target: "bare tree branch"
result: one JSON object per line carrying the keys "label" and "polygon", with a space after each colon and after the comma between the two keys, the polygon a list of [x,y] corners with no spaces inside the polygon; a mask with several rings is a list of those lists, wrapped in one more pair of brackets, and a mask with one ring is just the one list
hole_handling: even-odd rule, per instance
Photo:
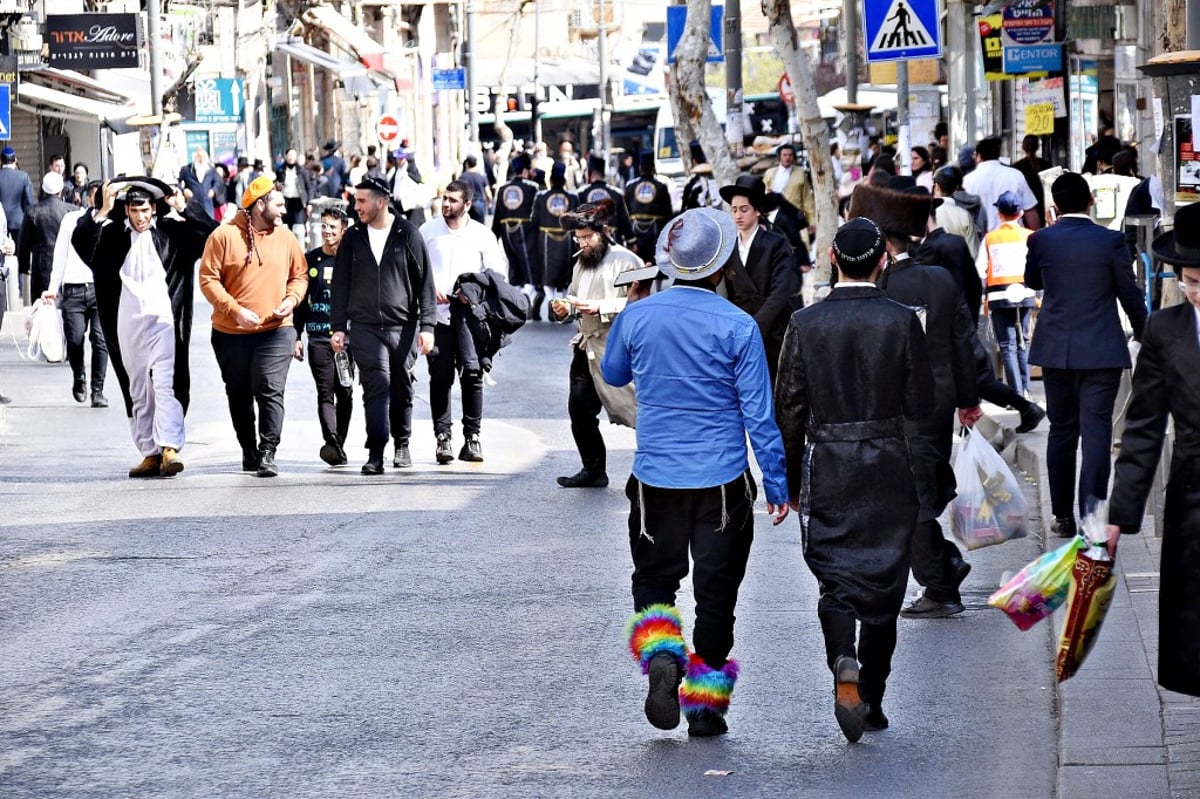
{"label": "bare tree branch", "polygon": [[714,177],[722,184],[733,183],[738,173],[710,99],[706,93],[704,72],[710,37],[711,0],[688,0],[685,31],[675,50],[675,63],[670,72],[668,88],[674,114],[677,143],[682,154],[687,153],[689,140],[697,139],[714,171]]}

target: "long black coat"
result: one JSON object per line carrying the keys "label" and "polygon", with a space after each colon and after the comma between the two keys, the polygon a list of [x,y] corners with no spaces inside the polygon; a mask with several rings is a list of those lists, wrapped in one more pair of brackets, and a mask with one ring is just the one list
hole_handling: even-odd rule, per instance
{"label": "long black coat", "polygon": [[725,267],[725,277],[730,301],[755,318],[763,338],[772,378],[776,375],[779,356],[791,313],[799,306],[800,274],[796,267],[788,239],[781,234],[760,227],[751,244],[744,265],[736,247]]}
{"label": "long black coat", "polygon": [[883,623],[897,616],[906,591],[912,539],[920,505],[904,429],[905,421],[920,419],[931,405],[933,382],[925,340],[915,314],[874,287],[862,284],[837,287],[826,300],[793,314],[786,333],[775,392],[776,415],[786,450],[789,486],[799,495],[804,557],[821,585],[820,607],[849,613],[866,622]]}
{"label": "long black coat", "polygon": [[1153,313],[1146,324],[1133,380],[1133,390],[1118,458],[1109,509],[1109,521],[1128,533],[1138,532],[1161,452],[1168,415],[1175,421],[1175,440],[1165,498],[1159,608],[1159,684],[1170,690],[1200,697],[1200,583],[1195,576],[1200,573],[1200,346],[1194,308],[1186,303]]}
{"label": "long black coat", "polygon": [[541,287],[545,282],[536,253],[537,227],[534,217],[534,202],[540,188],[533,182],[516,176],[497,189],[492,231],[500,239],[509,264],[508,281],[515,286],[531,284]]}
{"label": "long black coat", "polygon": [[53,266],[53,254],[56,240],[64,215],[78,209],[55,196],[47,196],[28,209],[21,224],[18,246],[19,272],[31,274],[31,297],[38,298],[48,288]]}
{"label": "long black coat", "polygon": [[929,358],[935,382],[931,412],[921,420],[907,425],[922,499],[922,521],[936,519],[954,496],[956,484],[950,462],[953,443],[954,408],[970,408],[979,404],[974,344],[976,329],[951,273],[940,267],[915,264],[911,258],[894,262],[880,280],[880,285],[890,298],[916,311],[923,322]]}
{"label": "long black coat", "polygon": [[657,238],[662,229],[671,218],[673,213],[671,198],[666,184],[650,175],[643,175],[625,186],[625,200],[630,219],[631,229],[630,249],[639,255],[644,261],[651,262],[655,259]]}
{"label": "long black coat", "polygon": [[[176,349],[173,387],[175,396],[186,414],[190,397],[189,343],[192,324],[195,265],[202,255],[207,238],[218,224],[206,214],[197,214],[190,206],[183,211],[183,220],[166,215],[170,208],[160,201],[155,227],[151,229],[155,245],[164,268],[173,313]],[[98,225],[89,211],[80,217],[72,237],[72,244],[80,257],[93,271],[98,311],[110,358],[124,397],[127,415],[132,417],[132,403],[129,391],[129,377],[123,362],[117,328],[118,315],[122,286],[120,271],[131,246],[131,233],[126,227],[122,202],[111,216],[108,224]]]}
{"label": "long black coat", "polygon": [[572,211],[580,204],[575,195],[562,188],[552,188],[535,195],[533,215],[538,230],[536,256],[540,262],[538,272],[542,277],[543,285],[565,290],[571,281],[574,257],[574,243],[569,232],[562,227],[561,216],[565,213]]}
{"label": "long black coat", "polygon": [[918,264],[942,267],[950,272],[965,300],[973,322],[977,320],[980,311],[983,291],[982,283],[969,249],[964,239],[939,227],[929,233],[921,244],[912,255],[912,260]]}

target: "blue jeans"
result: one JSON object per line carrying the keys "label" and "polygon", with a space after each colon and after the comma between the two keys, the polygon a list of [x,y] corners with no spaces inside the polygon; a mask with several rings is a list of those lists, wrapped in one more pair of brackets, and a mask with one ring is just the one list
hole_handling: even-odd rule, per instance
{"label": "blue jeans", "polygon": [[1006,381],[1018,393],[1028,392],[1030,385],[1030,373],[1027,356],[1031,307],[997,307],[993,304],[988,306],[1004,366]]}

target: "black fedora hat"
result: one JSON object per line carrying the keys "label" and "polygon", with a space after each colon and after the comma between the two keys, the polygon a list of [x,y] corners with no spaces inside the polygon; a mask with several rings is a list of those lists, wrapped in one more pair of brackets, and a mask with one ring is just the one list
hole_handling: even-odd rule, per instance
{"label": "black fedora hat", "polygon": [[1200,268],[1200,203],[1193,203],[1178,209],[1175,214],[1173,230],[1157,237],[1152,241],[1151,250],[1155,257],[1178,268]]}
{"label": "black fedora hat", "polygon": [[773,202],[769,200],[763,181],[759,178],[752,175],[740,175],[732,185],[723,186],[719,190],[720,195],[726,203],[732,203],[734,196],[741,196],[747,197],[754,208],[762,213],[773,209]]}

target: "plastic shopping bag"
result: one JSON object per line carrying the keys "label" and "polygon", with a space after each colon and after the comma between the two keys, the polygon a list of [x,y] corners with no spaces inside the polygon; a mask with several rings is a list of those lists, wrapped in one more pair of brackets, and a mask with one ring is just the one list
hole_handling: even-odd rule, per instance
{"label": "plastic shopping bag", "polygon": [[61,313],[54,303],[38,299],[33,303],[26,320],[26,332],[28,336],[27,355],[32,360],[43,359],[48,362],[55,363],[63,361],[65,357],[65,338]]}
{"label": "plastic shopping bag", "polygon": [[1059,682],[1067,680],[1077,672],[1096,641],[1116,588],[1115,562],[1110,558],[1106,546],[1107,533],[1106,529],[1107,507],[1103,504],[1085,519],[1081,525],[1083,537],[1089,542],[1088,549],[1078,552],[1074,560],[1066,605],[1066,612],[1060,638],[1056,663],[1056,672]]}
{"label": "plastic shopping bag", "polygon": [[951,504],[951,532],[969,551],[1026,535],[1026,500],[1021,485],[1007,464],[980,432],[972,428],[955,464],[954,471],[957,487],[957,495]]}
{"label": "plastic shopping bag", "polygon": [[1082,536],[1076,536],[1064,545],[1041,556],[1025,567],[1014,577],[989,597],[988,604],[1003,610],[1021,630],[1028,630],[1040,620],[1052,614],[1067,598],[1076,553],[1086,545]]}

